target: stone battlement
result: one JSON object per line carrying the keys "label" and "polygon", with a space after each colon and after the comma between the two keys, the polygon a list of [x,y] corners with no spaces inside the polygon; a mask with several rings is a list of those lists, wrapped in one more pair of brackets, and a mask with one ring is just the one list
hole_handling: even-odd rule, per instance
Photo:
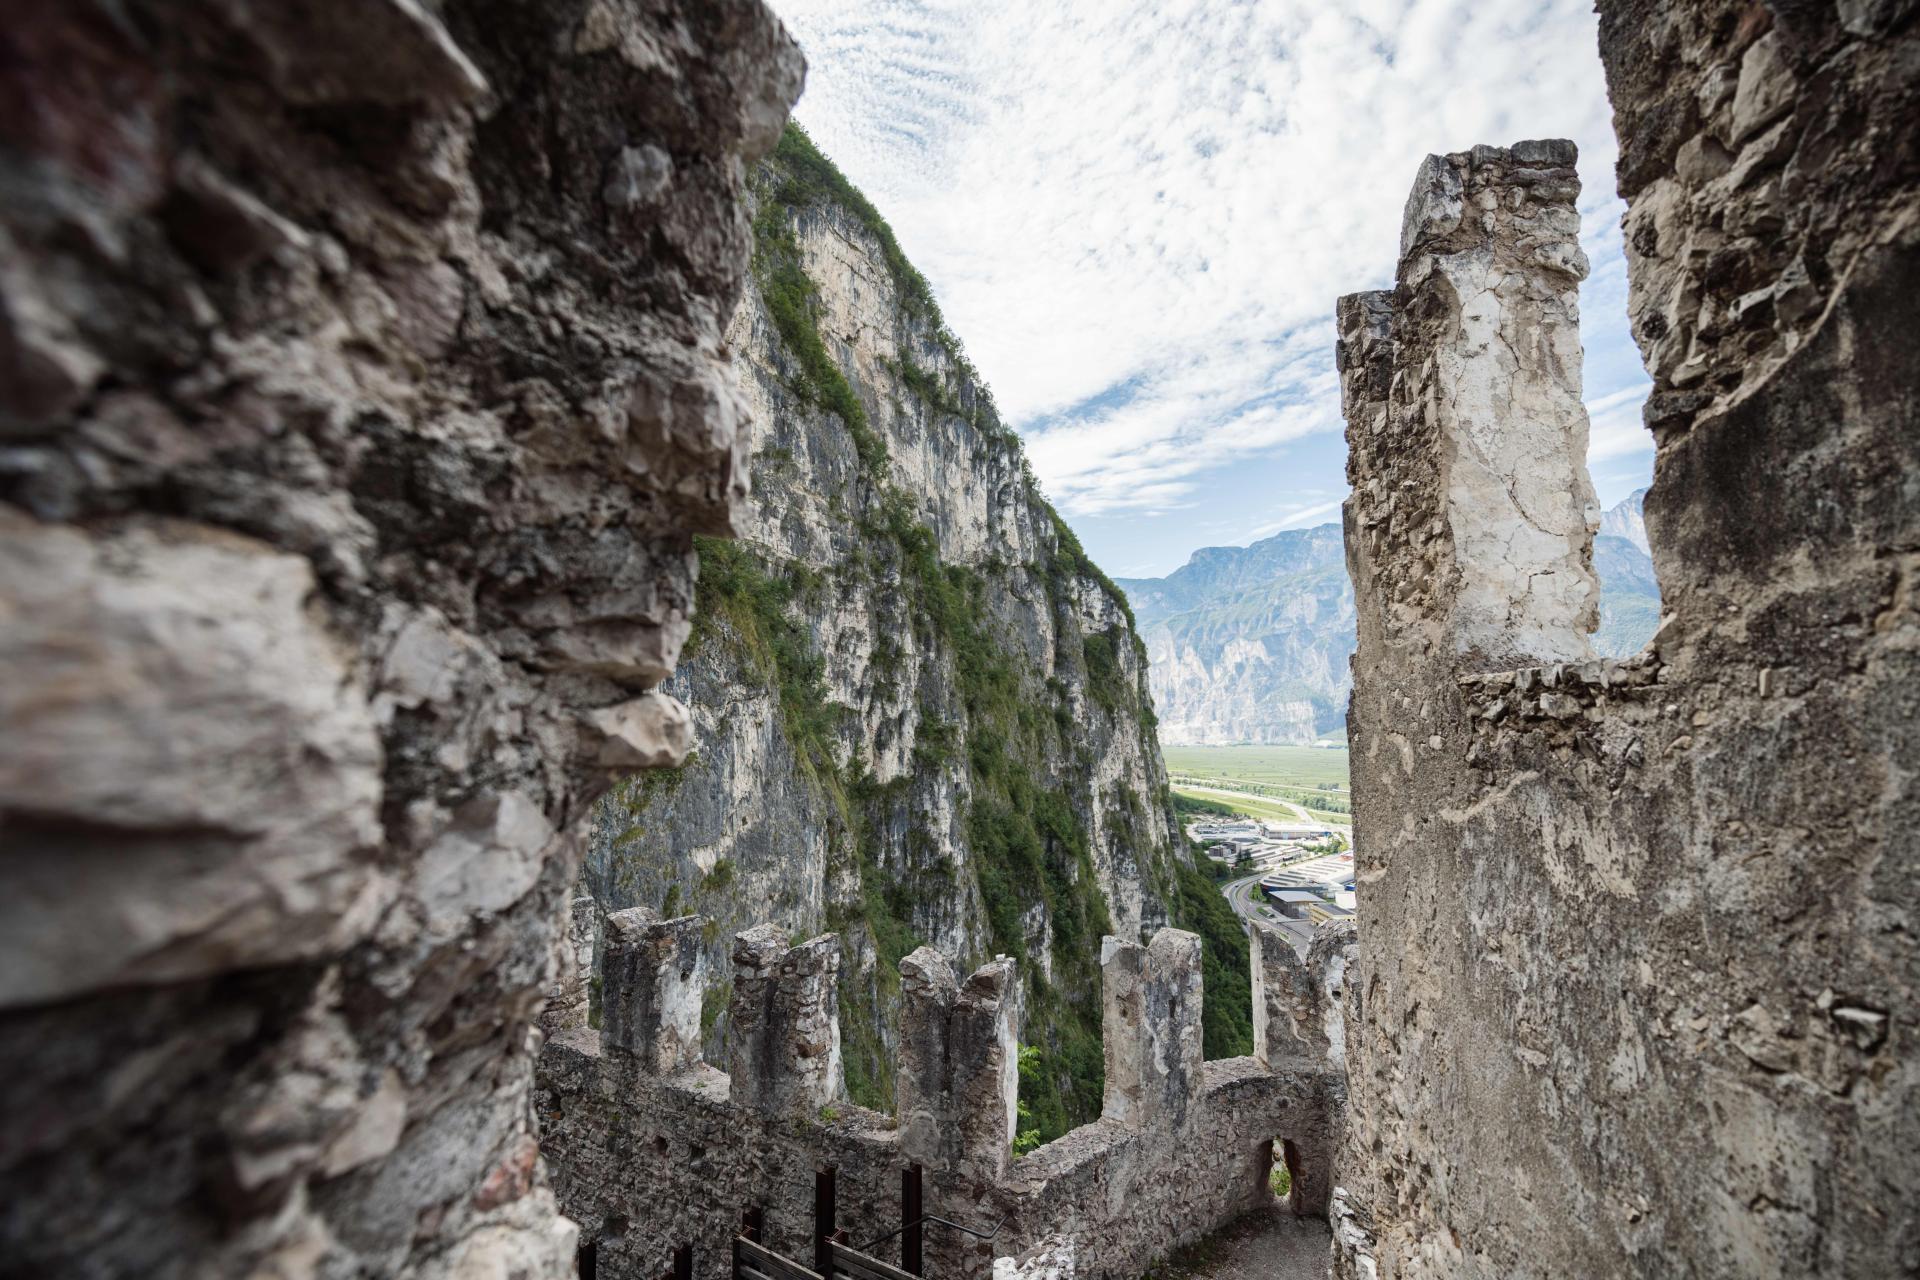
{"label": "stone battlement", "polygon": [[[1020,988],[1013,961],[999,956],[961,979],[946,955],[924,946],[902,959],[896,1113],[888,1116],[844,1103],[838,1028],[839,939],[830,933],[792,945],[770,925],[735,935],[726,1067],[703,1062],[699,1050],[702,1006],[725,976],[702,971],[699,916],[666,920],[637,907],[599,921],[600,1027],[586,1026],[582,1001],[560,999],[538,1077],[543,1143],[564,1209],[594,1242],[600,1276],[653,1274],[672,1245],[693,1240],[701,1277],[724,1274],[725,1245],[747,1204],[763,1206],[769,1244],[806,1255],[814,1168],[837,1169],[842,1223],[859,1243],[898,1226],[900,1169],[917,1163],[925,1171],[927,1213],[999,1232],[985,1245],[952,1231],[931,1231],[927,1251],[939,1274],[988,1275],[991,1261],[1053,1238],[1069,1243],[1083,1266],[1128,1275],[1259,1203],[1273,1158],[1294,1168],[1296,1213],[1326,1215],[1332,1150],[1346,1094],[1338,1010],[1351,930],[1323,932],[1304,963],[1278,931],[1255,924],[1252,957],[1256,1054],[1242,1059],[1202,1061],[1200,939],[1164,928],[1148,944],[1103,940],[1105,1088],[1101,1118],[1015,1160]],[[583,961],[595,951],[592,910],[577,913],[575,945]]]}

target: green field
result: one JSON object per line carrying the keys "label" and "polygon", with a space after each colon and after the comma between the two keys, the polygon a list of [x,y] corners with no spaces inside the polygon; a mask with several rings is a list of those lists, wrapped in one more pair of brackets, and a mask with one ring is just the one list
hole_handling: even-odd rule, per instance
{"label": "green field", "polygon": [[1200,791],[1175,783],[1172,789],[1177,796],[1183,796],[1203,801],[1232,810],[1236,814],[1291,823],[1303,821],[1296,811],[1282,804],[1248,797],[1228,796],[1212,792]]}
{"label": "green field", "polygon": [[[1286,746],[1246,747],[1163,747],[1164,758],[1176,791],[1230,805],[1249,816],[1300,821],[1300,815],[1275,802],[1284,801],[1303,806],[1310,820],[1346,826],[1351,824],[1347,750]],[[1192,790],[1210,785],[1254,794],[1265,799],[1229,799]]]}
{"label": "green field", "polygon": [[1186,747],[1168,746],[1162,752],[1169,772],[1200,778],[1292,788],[1319,789],[1322,784],[1337,784],[1336,794],[1345,799],[1349,780],[1348,749],[1327,749],[1298,746],[1254,746]]}

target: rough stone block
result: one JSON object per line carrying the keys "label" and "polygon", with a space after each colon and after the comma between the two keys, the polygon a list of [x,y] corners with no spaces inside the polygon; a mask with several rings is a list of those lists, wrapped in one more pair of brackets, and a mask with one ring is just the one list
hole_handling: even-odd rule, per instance
{"label": "rough stone block", "polygon": [[1194,933],[1163,928],[1147,946],[1106,937],[1102,947],[1105,1079],[1102,1118],[1133,1129],[1183,1124],[1200,1081],[1202,990],[1200,939]]}
{"label": "rough stone block", "polygon": [[903,1153],[934,1168],[953,1167],[978,1180],[993,1181],[1004,1175],[1015,1133],[1018,1080],[1018,980],[1013,961],[1003,956],[976,971],[963,986],[956,983],[946,958],[931,948],[921,947],[902,961],[901,1045],[896,1090]]}
{"label": "rough stone block", "polygon": [[[1355,294],[1339,311],[1343,394],[1353,455],[1353,523],[1374,533],[1349,547],[1363,639],[1379,625],[1450,653],[1467,668],[1511,667],[1527,660],[1575,660],[1589,656],[1587,636],[1598,623],[1598,588],[1590,546],[1599,508],[1584,466],[1589,423],[1582,398],[1577,288],[1589,269],[1579,245],[1573,143],[1547,139],[1425,159],[1407,203],[1397,290],[1390,300]],[[1467,205],[1482,211],[1463,221]]]}
{"label": "rough stone block", "polygon": [[730,1006],[729,1057],[732,1097],[765,1112],[811,1114],[839,1098],[843,1086],[837,1006],[839,938],[829,933],[790,948],[779,929],[765,923],[735,935],[735,973]]}
{"label": "rough stone block", "polygon": [[331,635],[307,612],[314,581],[308,562],[247,539],[190,526],[149,525],[102,536],[31,520],[0,507],[0,671],[0,810],[6,811],[10,892],[0,897],[0,935],[9,940],[7,963],[0,965],[0,1006],[54,1000],[110,984],[154,984],[314,956],[371,928],[390,887],[373,875],[367,854],[379,842],[380,748],[374,724]]}
{"label": "rough stone block", "polygon": [[705,975],[700,961],[703,920],[695,915],[664,921],[647,908],[632,908],[607,915],[602,953],[601,1032],[603,1047],[632,1054],[650,1071],[666,1075],[700,1062],[701,1014]]}

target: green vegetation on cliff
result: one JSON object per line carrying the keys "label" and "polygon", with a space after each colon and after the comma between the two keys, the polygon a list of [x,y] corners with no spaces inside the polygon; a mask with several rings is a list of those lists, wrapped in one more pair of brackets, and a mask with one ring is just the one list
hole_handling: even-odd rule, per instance
{"label": "green vegetation on cliff", "polygon": [[766,204],[755,224],[754,264],[763,299],[786,348],[798,366],[789,376],[788,387],[799,399],[839,416],[852,437],[861,463],[871,474],[883,474],[887,456],[885,443],[871,425],[863,403],[828,351],[818,329],[815,312],[818,288],[800,266],[798,245],[779,205]]}
{"label": "green vegetation on cliff", "polygon": [[[1114,928],[1094,855],[1132,866],[1172,918],[1207,938],[1208,1053],[1245,1052],[1245,939],[1218,894],[1200,895],[1181,847],[1156,839],[1153,817],[1134,792],[1096,783],[1097,740],[1140,736],[1140,755],[1153,759],[1153,710],[1137,676],[1145,661],[1124,597],[1044,500],[934,306],[931,293],[874,209],[793,127],[756,180],[755,278],[780,342],[776,374],[794,396],[844,422],[862,466],[843,500],[851,550],[823,573],[744,544],[703,538],[691,655],[721,645],[728,666],[777,694],[780,730],[810,791],[828,849],[826,926],[847,940],[841,986],[842,1047],[848,1090],[856,1102],[884,1109],[893,1102],[889,1023],[897,1012],[899,960],[922,940],[914,924],[929,903],[960,904],[985,926],[971,965],[1002,951],[1021,961],[1026,1011],[1020,1097],[1029,1140],[1047,1140],[1098,1115],[1102,1090],[1100,938]],[[1040,588],[1056,650],[1040,664],[1006,612],[1006,566],[949,564],[913,498],[888,482],[885,400],[853,381],[836,344],[820,332],[819,290],[805,273],[798,233],[813,206],[830,202],[855,215],[880,245],[909,327],[939,348],[918,347],[943,373],[900,354],[894,390],[978,430],[977,459],[1008,450],[1040,519],[1039,562],[1023,566]],[[828,592],[867,602],[874,632],[862,700],[886,706],[905,688],[922,691],[905,773],[880,783],[865,752],[864,713],[833,702],[814,618]],[[1103,593],[1128,623],[1086,633],[1082,619]],[[929,796],[961,800],[952,828],[931,829]],[[691,897],[724,891],[735,873],[716,869],[686,888]],[[1092,848],[1093,804],[1105,804],[1102,851]]]}
{"label": "green vegetation on cliff", "polygon": [[[830,202],[854,214],[879,244],[901,305],[908,315],[927,324],[931,337],[984,397],[985,390],[971,364],[966,361],[958,341],[945,324],[928,281],[907,258],[889,224],[867,198],[814,143],[798,123],[789,121],[768,167],[778,180],[765,195],[764,204],[792,211]],[[756,222],[756,250],[768,238]]]}
{"label": "green vegetation on cliff", "polygon": [[1208,1060],[1246,1055],[1252,1052],[1250,952],[1247,937],[1212,874],[1182,859],[1176,866],[1178,898],[1173,905],[1174,922],[1202,937],[1203,1019],[1203,1051]]}

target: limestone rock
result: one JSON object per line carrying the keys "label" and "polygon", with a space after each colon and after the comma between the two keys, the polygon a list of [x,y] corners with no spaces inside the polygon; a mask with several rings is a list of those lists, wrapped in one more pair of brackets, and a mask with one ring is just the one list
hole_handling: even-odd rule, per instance
{"label": "limestone rock", "polygon": [[[0,824],[12,889],[0,911],[0,1040],[11,1071],[0,1131],[0,1257],[21,1274],[176,1280],[267,1275],[562,1276],[572,1272],[575,1229],[557,1215],[527,1105],[540,1004],[573,956],[568,906],[582,818],[617,775],[679,760],[688,748],[686,709],[651,688],[670,673],[691,623],[695,532],[729,531],[742,499],[749,424],[723,334],[747,273],[746,170],[774,141],[803,75],[798,50],[760,0],[542,5],[496,0],[353,0],[327,5],[29,0],[9,21],[7,143],[0,164],[0,636]],[[616,211],[604,200],[610,172],[627,172],[638,194]],[[630,60],[583,37],[587,27],[616,33]]]}
{"label": "limestone rock", "polygon": [[132,526],[100,537],[0,510],[0,666],[15,675],[0,684],[0,807],[8,833],[13,891],[0,906],[0,927],[10,942],[0,1004],[37,1003],[121,983],[161,983],[309,957],[349,944],[372,926],[381,890],[369,856],[379,839],[381,745],[346,661],[345,645],[307,611],[315,580],[307,562],[258,543],[187,525]]}

